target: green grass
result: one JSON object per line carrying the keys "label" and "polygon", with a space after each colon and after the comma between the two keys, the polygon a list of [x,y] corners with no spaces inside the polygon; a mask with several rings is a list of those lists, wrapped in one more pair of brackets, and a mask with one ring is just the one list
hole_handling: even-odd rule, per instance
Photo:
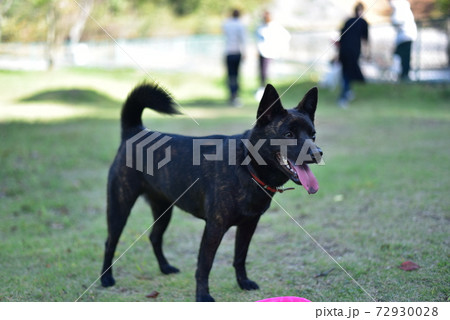
{"label": "green grass", "polygon": [[[318,144],[323,148],[325,165],[312,168],[321,185],[318,194],[309,197],[302,188],[277,195],[270,209],[263,216],[251,244],[247,265],[250,278],[259,283],[261,291],[241,292],[236,283],[232,266],[235,228],[227,232],[216,257],[210,280],[211,293],[218,301],[251,301],[274,296],[291,295],[302,296],[314,301],[371,301],[370,297],[283,211],[287,212],[377,301],[449,301],[449,249],[450,189],[450,127],[449,86],[397,85],[378,84],[355,87],[357,98],[347,111],[335,107],[336,92],[320,91],[317,117]],[[74,301],[98,278],[102,263],[103,245],[106,235],[105,210],[105,188],[107,171],[119,143],[119,115],[121,103],[134,85],[145,78],[139,73],[131,70],[106,71],[77,69],[48,73],[26,72],[0,72],[0,271],[0,301]],[[195,289],[194,275],[199,244],[204,222],[176,209],[165,239],[166,254],[171,262],[182,270],[180,274],[165,276],[159,272],[146,233],[115,265],[116,287],[105,289],[97,282],[82,296],[81,301],[154,301],[144,296],[155,290],[161,294],[155,301],[193,301]],[[240,109],[231,109],[224,104],[225,94],[221,80],[189,75],[157,74],[157,78],[178,98],[184,112],[194,117],[199,124],[195,124],[189,116],[165,117],[146,111],[144,121],[152,129],[183,134],[238,133],[248,129],[255,118],[256,104],[252,97],[254,80],[247,81],[243,98],[245,105]],[[152,224],[150,210],[141,199],[135,207],[120,242],[117,257]],[[282,98],[285,107],[294,107],[312,83],[302,83],[295,84]],[[422,266],[418,271],[405,272],[397,267],[408,259]],[[290,81],[275,83],[280,93],[287,89]],[[328,276],[315,278],[317,274],[333,269]]]}

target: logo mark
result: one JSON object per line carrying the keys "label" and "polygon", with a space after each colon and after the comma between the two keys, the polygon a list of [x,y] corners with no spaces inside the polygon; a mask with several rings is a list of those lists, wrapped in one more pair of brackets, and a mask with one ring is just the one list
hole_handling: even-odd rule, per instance
{"label": "logo mark", "polygon": [[[146,160],[145,167],[145,174],[154,175],[154,152],[173,138],[164,135],[158,132],[152,132],[148,129],[144,129],[132,137],[126,140],[126,166],[138,170],[136,171],[144,172],[144,160]],[[165,150],[164,158],[157,163],[157,169],[161,169],[165,165],[171,161],[171,148],[169,145]],[[134,168],[134,159],[136,159],[136,165]],[[159,140],[156,139],[162,136]],[[157,142],[151,143],[156,140]]]}

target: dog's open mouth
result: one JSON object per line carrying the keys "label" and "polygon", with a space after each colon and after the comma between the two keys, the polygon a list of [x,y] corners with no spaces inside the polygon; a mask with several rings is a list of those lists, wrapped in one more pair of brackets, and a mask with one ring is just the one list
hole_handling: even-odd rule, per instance
{"label": "dog's open mouth", "polygon": [[309,194],[313,194],[317,192],[319,188],[318,182],[314,175],[306,163],[304,163],[301,165],[296,165],[287,158],[279,153],[277,153],[276,157],[284,173],[293,181],[298,184],[302,184]]}

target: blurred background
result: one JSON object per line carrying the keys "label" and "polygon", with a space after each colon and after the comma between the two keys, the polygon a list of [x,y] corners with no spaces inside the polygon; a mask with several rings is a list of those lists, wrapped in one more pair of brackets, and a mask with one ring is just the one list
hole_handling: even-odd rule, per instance
{"label": "blurred background", "polygon": [[[231,276],[235,228],[226,233],[216,258],[211,278],[214,297],[220,301],[253,301],[276,296],[299,296],[314,301],[373,301],[291,220],[292,216],[378,301],[449,301],[450,144],[450,81],[449,54],[450,0],[410,0],[419,34],[413,43],[410,81],[398,81],[392,65],[396,33],[390,21],[391,9],[388,0],[364,0],[372,55],[359,61],[369,84],[355,84],[355,96],[348,109],[338,108],[337,100],[341,76],[331,61],[337,57],[337,40],[345,20],[353,15],[354,0],[27,0],[0,0],[0,284],[0,301],[73,301],[84,292],[81,301],[149,301],[152,291],[160,292],[157,301],[193,301],[195,289],[194,276],[203,223],[178,209],[164,240],[169,258],[184,271],[174,277],[162,277],[143,231],[152,221],[148,206],[142,198],[135,206],[120,241],[117,253],[128,252],[115,267],[118,285],[105,291],[96,281],[100,273],[105,238],[106,184],[108,169],[120,143],[119,119],[122,102],[137,82],[157,80],[173,94],[185,114],[173,118],[146,111],[142,119],[151,130],[196,136],[239,133],[253,126],[257,107],[258,57],[255,32],[265,9],[291,33],[289,49],[269,66],[269,80],[281,95],[284,107],[294,107],[311,86],[321,85],[316,120],[317,142],[324,152],[326,165],[312,168],[322,188],[312,197],[298,189],[278,196],[283,208],[274,203],[261,220],[249,254],[248,265],[262,290],[247,292],[240,290]],[[248,39],[241,69],[241,109],[228,105],[222,26],[233,8],[240,8]],[[421,267],[408,273],[398,267],[409,261]]]}
{"label": "blurred background", "polygon": [[[329,68],[329,63],[336,55],[336,49],[333,44],[338,37],[344,20],[353,14],[354,0],[262,0],[234,1],[196,0],[8,0],[0,0],[0,69],[44,70],[72,66],[111,68],[129,67],[157,71],[183,71],[219,75],[223,74],[223,37],[220,27],[232,8],[240,8],[248,33],[246,60],[242,67],[244,75],[251,76],[257,73],[257,57],[254,33],[261,20],[262,10],[270,10],[274,18],[291,32],[290,50],[271,66],[272,77],[301,74],[306,68],[319,79]],[[424,81],[450,81],[449,65],[450,0],[410,0],[418,28],[418,39],[414,42],[412,52],[412,79]],[[362,61],[361,66],[366,77],[374,81],[392,81],[394,77],[391,70],[395,33],[389,19],[391,12],[388,0],[362,0],[366,8],[365,18],[370,25],[371,59]]]}

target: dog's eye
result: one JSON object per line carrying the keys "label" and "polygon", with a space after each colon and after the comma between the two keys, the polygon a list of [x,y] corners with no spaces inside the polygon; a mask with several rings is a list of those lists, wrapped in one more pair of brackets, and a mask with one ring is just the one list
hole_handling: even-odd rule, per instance
{"label": "dog's eye", "polygon": [[294,138],[294,134],[290,131],[287,132],[283,135],[287,138]]}

